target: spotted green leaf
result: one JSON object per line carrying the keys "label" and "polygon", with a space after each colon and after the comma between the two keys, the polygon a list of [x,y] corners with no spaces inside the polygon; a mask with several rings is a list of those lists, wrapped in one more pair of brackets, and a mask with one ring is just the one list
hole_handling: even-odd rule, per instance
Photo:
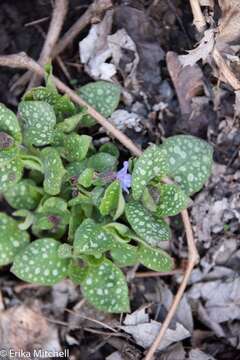
{"label": "spotted green leaf", "polygon": [[[114,84],[110,82],[102,81],[96,81],[83,86],[79,90],[79,94],[87,103],[93,107],[105,117],[109,117],[117,107],[119,103],[120,99],[121,90],[119,86]],[[90,115],[84,116],[82,122],[84,126],[85,122],[86,124],[91,125],[95,123],[95,121]]]}
{"label": "spotted green leaf", "polygon": [[128,312],[129,310],[128,289],[126,281],[124,276],[120,269],[109,260],[105,259],[101,264],[97,266],[93,266],[89,267],[87,275],[84,279],[82,283],[82,288],[85,298],[93,305],[98,309],[107,312],[115,313]]}
{"label": "spotted green leaf", "polygon": [[9,162],[0,164],[0,192],[4,192],[6,191],[13,186],[21,179],[23,171],[23,164],[21,160],[17,158],[10,161]]}
{"label": "spotted green leaf", "polygon": [[41,146],[49,144],[52,142],[54,135],[54,129],[56,122],[56,118],[53,107],[46,102],[38,101],[24,101],[19,104],[19,113],[21,121],[23,125],[24,137],[26,143],[35,145],[36,146]]}
{"label": "spotted green leaf", "polygon": [[122,267],[135,265],[139,262],[138,249],[138,247],[125,243],[115,242],[114,246],[111,250],[111,256],[113,260],[117,265]]}
{"label": "spotted green leaf", "polygon": [[94,176],[94,170],[90,168],[86,168],[81,174],[78,179],[78,183],[86,188],[90,187],[92,185]]}
{"label": "spotted green leaf", "polygon": [[8,161],[16,157],[19,151],[19,146],[22,140],[22,136],[20,127],[19,123],[15,114],[4,105],[0,103],[0,163]]}
{"label": "spotted green leaf", "polygon": [[13,186],[5,192],[4,191],[4,196],[6,200],[12,208],[17,209],[24,209],[31,210],[35,208],[38,204],[42,196],[42,190],[38,187],[35,184],[32,180],[28,179],[24,179],[19,182]]}
{"label": "spotted green leaf", "polygon": [[61,243],[53,239],[49,238],[42,238],[35,241],[31,243],[21,252],[15,257],[13,265],[11,270],[16,276],[24,281],[44,285],[53,285],[61,281],[67,276],[68,270],[69,259],[64,259],[58,256],[58,250]]}
{"label": "spotted green leaf", "polygon": [[93,168],[95,171],[100,172],[105,172],[114,170],[116,167],[117,161],[116,157],[108,153],[105,153],[101,152],[103,153],[98,153],[91,156],[88,160],[88,167]]}
{"label": "spotted green leaf", "polygon": [[166,160],[164,153],[160,150],[158,146],[154,145],[146,149],[143,153],[137,160],[134,167],[132,175],[132,190],[133,198],[137,201],[142,196],[145,188],[150,181],[151,180],[156,177],[164,177],[168,172],[168,163]]}
{"label": "spotted green leaf", "polygon": [[44,178],[44,182],[43,184],[45,192],[46,192],[51,195],[56,195],[60,192],[62,183],[63,177],[66,171],[65,170],[63,166],[62,161],[59,155],[57,150],[53,148],[47,147],[42,150],[41,154],[43,163],[44,173],[45,177]]}
{"label": "spotted green leaf", "polygon": [[111,143],[106,143],[102,145],[101,145],[99,149],[100,152],[108,153],[116,157],[117,158],[118,158],[120,154],[119,151],[118,147],[115,144]]}
{"label": "spotted green leaf", "polygon": [[53,86],[49,86],[45,87],[39,87],[32,89],[25,94],[23,98],[24,101],[39,101],[47,103],[52,106],[56,115],[57,120],[60,121],[69,116],[73,116],[74,115],[76,111],[75,106],[72,102],[66,95],[62,96],[57,92],[56,88],[53,88]]}
{"label": "spotted green leaf", "polygon": [[69,133],[73,131],[77,127],[80,122],[82,118],[86,113],[86,112],[85,108],[78,113],[70,117],[63,119],[65,120],[61,122],[57,125],[57,129],[58,129],[65,133]]}
{"label": "spotted green leaf", "polygon": [[116,209],[118,205],[121,188],[120,189],[120,184],[118,180],[116,180],[110,184],[105,191],[104,195],[101,201],[99,209],[101,214],[104,216],[109,215],[111,212],[112,211]]}
{"label": "spotted green leaf", "polygon": [[56,90],[51,88],[41,86],[39,87],[38,87],[31,89],[24,94],[23,99],[25,101],[37,101],[46,102],[51,105],[53,105],[56,103],[60,96]]}
{"label": "spotted green leaf", "polygon": [[0,266],[8,264],[12,262],[16,254],[18,254],[20,250],[24,248],[29,242],[29,236],[27,232],[23,231],[18,228],[18,223],[13,219],[4,213],[0,213]]}
{"label": "spotted green leaf", "polygon": [[138,252],[139,261],[145,266],[150,269],[157,271],[160,271],[165,272],[170,271],[173,269],[174,265],[173,259],[163,250],[158,248],[158,249],[150,247],[144,244],[140,244]]}
{"label": "spotted green leaf", "polygon": [[64,243],[60,245],[58,249],[58,254],[60,258],[71,258],[72,256],[72,246],[66,243]]}
{"label": "spotted green leaf", "polygon": [[143,241],[152,246],[159,246],[159,242],[165,240],[169,240],[170,236],[170,230],[168,225],[161,219],[157,219],[146,209],[139,203],[134,201],[127,204],[125,211],[127,219],[133,229]]}
{"label": "spotted green leaf", "polygon": [[90,136],[86,135],[79,135],[75,133],[67,135],[66,135],[64,139],[64,154],[67,160],[71,162],[75,161],[79,161],[84,160],[86,156],[88,151],[91,144],[92,139]]}
{"label": "spotted green leaf", "polygon": [[185,192],[178,186],[174,184],[161,184],[159,188],[160,188],[160,200],[158,205],[157,206],[156,211],[156,215],[161,217],[162,216],[172,216],[176,215],[186,208],[189,202],[189,199]]}
{"label": "spotted green leaf", "polygon": [[91,219],[85,219],[76,231],[73,244],[74,248],[74,254],[77,255],[81,254],[98,255],[103,253],[111,248],[114,240],[110,233],[109,233],[102,228],[101,225],[97,224]]}
{"label": "spotted green leaf", "polygon": [[168,173],[167,175],[177,182],[187,195],[190,195],[200,190],[211,173],[212,161],[212,147],[204,141],[198,138],[188,135],[178,135],[166,139],[160,147],[165,154],[165,158],[169,165]]}

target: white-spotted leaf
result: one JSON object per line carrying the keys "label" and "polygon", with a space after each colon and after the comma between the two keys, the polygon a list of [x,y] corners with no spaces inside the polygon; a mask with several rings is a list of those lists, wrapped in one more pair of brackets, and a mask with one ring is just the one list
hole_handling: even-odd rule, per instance
{"label": "white-spotted leaf", "polygon": [[0,213],[0,266],[5,265],[11,263],[16,255],[22,249],[29,243],[29,234],[25,231],[18,229],[18,223],[13,219],[4,213]]}
{"label": "white-spotted leaf", "polygon": [[19,123],[15,114],[4,105],[0,103],[0,164],[8,161],[16,157],[19,151],[19,146],[22,140],[22,136],[20,127]]}
{"label": "white-spotted leaf", "polygon": [[168,167],[168,163],[164,155],[157,145],[152,145],[151,147],[147,148],[141,156],[137,160],[134,167],[132,175],[132,191],[133,197],[136,201],[142,196],[145,188],[150,181],[151,180],[156,177],[164,177],[169,172]]}
{"label": "white-spotted leaf", "polygon": [[95,255],[99,255],[106,251],[110,249],[113,245],[114,240],[111,234],[104,230],[101,225],[97,224],[91,219],[85,219],[82,223],[77,229],[75,234],[73,246],[74,246],[74,254],[77,255],[82,254]]}
{"label": "white-spotted leaf", "polygon": [[23,179],[5,192],[4,191],[4,196],[6,200],[12,208],[17,209],[24,209],[31,210],[35,208],[38,204],[42,196],[43,192],[40,188],[35,185],[34,181],[33,181],[29,179]]}
{"label": "white-spotted leaf", "polygon": [[41,146],[49,144],[52,142],[54,134],[54,129],[56,122],[56,118],[53,107],[46,102],[38,101],[24,101],[19,104],[19,113],[21,121],[23,125],[24,137],[26,143],[35,145],[36,146]]}
{"label": "white-spotted leaf", "polygon": [[[119,103],[120,99],[121,90],[119,86],[114,84],[110,82],[102,81],[96,81],[83,86],[79,90],[80,95],[87,103],[93,107],[105,117],[109,117],[114,111],[117,107]],[[86,123],[91,125],[95,123],[95,121],[90,115],[85,115],[82,121],[83,125]]]}
{"label": "white-spotted leaf", "polygon": [[162,216],[172,216],[176,215],[186,208],[189,202],[189,199],[185,192],[178,186],[174,184],[161,184],[160,187],[160,200],[158,205],[157,206],[156,210],[156,214],[161,217]]}
{"label": "white-spotted leaf", "polygon": [[198,138],[188,135],[179,135],[167,138],[159,148],[165,153],[166,160],[169,165],[169,169],[167,175],[177,182],[187,195],[190,195],[200,190],[211,173],[212,161],[212,155],[213,151],[211,146],[206,142]]}
{"label": "white-spotted leaf", "polygon": [[84,279],[82,283],[82,288],[85,298],[93,305],[98,309],[106,312],[115,313],[128,312],[129,310],[128,287],[124,276],[120,269],[109,260],[105,259],[101,264],[97,266],[93,266],[89,267],[87,275]]}
{"label": "white-spotted leaf", "polygon": [[109,215],[113,210],[117,209],[118,204],[119,200],[120,192],[121,191],[120,184],[118,180],[116,180],[110,184],[105,191],[104,195],[101,201],[99,209],[101,214],[104,216]]}
{"label": "white-spotted leaf", "polygon": [[138,252],[139,261],[145,266],[150,269],[157,271],[165,272],[173,270],[174,264],[173,260],[170,255],[163,250],[158,248],[159,249],[149,247],[149,246],[142,244],[140,244]]}
{"label": "white-spotted leaf", "polygon": [[67,135],[66,135],[64,139],[64,155],[69,162],[79,161],[84,160],[86,156],[88,151],[91,144],[92,139],[90,136],[86,135],[79,135],[75,133]]}
{"label": "white-spotted leaf", "polygon": [[56,195],[60,192],[61,188],[62,181],[66,171],[63,166],[62,161],[59,155],[57,150],[53,148],[47,147],[42,150],[41,154],[43,163],[44,173],[45,177],[44,178],[44,184],[43,184],[45,192],[46,192],[51,195]]}
{"label": "white-spotted leaf", "polygon": [[64,279],[67,275],[68,271],[69,259],[64,259],[59,256],[58,251],[59,247],[61,243],[53,239],[49,238],[42,238],[35,241],[31,243],[20,253],[15,257],[13,265],[11,271],[19,278],[27,282],[45,285],[53,285],[59,282]]}
{"label": "white-spotted leaf", "polygon": [[169,240],[170,236],[170,229],[168,225],[161,219],[156,219],[148,210],[143,207],[141,203],[136,202],[132,201],[126,205],[125,213],[128,221],[133,229],[141,239],[151,246],[159,246],[159,241]]}
{"label": "white-spotted leaf", "polygon": [[20,159],[16,158],[6,163],[1,163],[0,166],[0,192],[4,192],[6,191],[13,186],[21,179],[23,171],[23,163]]}
{"label": "white-spotted leaf", "polygon": [[114,246],[111,250],[111,255],[115,263],[119,266],[123,267],[128,266],[132,266],[138,263],[139,261],[138,251],[138,247],[122,242],[115,242]]}

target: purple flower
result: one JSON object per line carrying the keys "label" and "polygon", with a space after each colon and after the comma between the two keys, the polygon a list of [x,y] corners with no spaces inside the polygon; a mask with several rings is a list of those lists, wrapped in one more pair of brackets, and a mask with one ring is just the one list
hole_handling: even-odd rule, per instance
{"label": "purple flower", "polygon": [[123,164],[123,168],[117,172],[116,177],[120,182],[121,187],[125,192],[129,193],[128,188],[132,187],[131,186],[132,177],[129,173],[128,175],[128,161],[125,161]]}

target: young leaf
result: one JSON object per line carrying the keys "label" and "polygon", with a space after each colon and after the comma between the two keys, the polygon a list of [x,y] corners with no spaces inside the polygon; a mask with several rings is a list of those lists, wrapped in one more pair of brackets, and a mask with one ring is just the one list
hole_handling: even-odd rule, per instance
{"label": "young leaf", "polygon": [[144,152],[138,159],[135,164],[132,174],[132,191],[133,197],[136,201],[142,196],[145,188],[150,181],[155,177],[164,177],[168,172],[168,163],[166,160],[164,153],[160,150],[158,146],[152,145],[151,147],[147,148]]}
{"label": "young leaf", "polygon": [[29,234],[25,231],[19,230],[17,222],[13,219],[4,213],[0,213],[0,235],[1,239],[0,242],[0,266],[5,265],[11,263],[16,255],[22,249],[29,243]]}
{"label": "young leaf", "polygon": [[87,267],[79,267],[81,266],[74,261],[71,261],[69,265],[68,271],[68,275],[71,280],[77,285],[82,283],[87,274]]}
{"label": "young leaf", "polygon": [[21,130],[20,125],[16,116],[12,111],[8,109],[5,105],[0,103],[0,131],[6,132],[10,135],[20,144],[22,140]]}
{"label": "young leaf", "polygon": [[99,209],[102,216],[103,215],[104,216],[109,215],[112,210],[116,209],[118,205],[119,197],[121,189],[120,188],[120,184],[118,180],[116,180],[110,184],[105,191],[104,195],[101,201]]}
{"label": "young leaf", "polygon": [[62,162],[57,150],[53,148],[48,147],[43,149],[41,153],[43,162],[44,172],[45,176],[43,185],[44,187],[45,192],[46,192],[51,195],[56,195],[60,192],[62,183],[63,177],[66,171],[63,166]]}
{"label": "young leaf", "polygon": [[5,192],[4,191],[4,196],[6,200],[12,208],[17,209],[24,209],[31,210],[37,207],[38,204],[43,194],[42,190],[36,186],[34,182],[32,180],[28,179],[24,179],[19,182],[13,186]]}
{"label": "young leaf", "polygon": [[84,160],[86,156],[90,146],[92,139],[90,136],[84,135],[79,135],[75,133],[67,135],[66,135],[64,139],[64,154],[66,158],[69,162],[78,161]]}
{"label": "young leaf", "polygon": [[78,183],[86,188],[90,187],[92,185],[93,181],[94,173],[95,173],[93,169],[89,168],[86,168],[79,177],[78,179]]}
{"label": "young leaf", "polygon": [[68,271],[69,259],[64,259],[58,256],[58,250],[61,243],[53,239],[49,238],[42,238],[35,241],[31,243],[20,253],[15,257],[13,265],[11,271],[19,278],[27,282],[45,285],[53,285],[59,282],[64,279],[67,275]]}
{"label": "young leaf", "polygon": [[95,223],[92,219],[85,219],[76,231],[74,239],[74,254],[76,255],[83,254],[96,255],[98,256],[112,247],[114,240],[110,233],[106,232],[100,225]]}
{"label": "young leaf", "polygon": [[[96,81],[83,86],[79,90],[79,94],[88,104],[92,106],[105,117],[109,117],[117,107],[119,103],[120,99],[121,90],[119,86],[114,84],[110,82],[102,81]],[[91,121],[94,125],[95,121],[91,116],[87,115],[83,117],[83,123]]]}
{"label": "young leaf", "polygon": [[176,215],[181,212],[181,211],[187,207],[189,200],[189,199],[185,192],[178,186],[174,184],[161,184],[159,188],[160,188],[160,202],[157,207],[156,210],[156,215],[161,216],[159,217],[166,216],[172,216]]}
{"label": "young leaf", "polygon": [[15,114],[4,105],[0,103],[0,164],[8,161],[16,157],[19,151],[19,145],[22,140],[22,136],[20,126]]}
{"label": "young leaf", "polygon": [[116,242],[114,246],[111,250],[111,255],[115,263],[119,266],[123,267],[128,266],[132,266],[138,263],[139,262],[138,247],[125,243]]}
{"label": "young leaf", "polygon": [[66,226],[69,224],[70,213],[67,209],[67,203],[61,198],[56,197],[52,197],[47,199],[44,203],[40,205],[35,213],[33,226],[32,230],[35,235],[40,237],[46,235],[46,231],[49,237],[50,236],[58,239],[62,237],[66,230]]}
{"label": "young leaf", "polygon": [[125,201],[124,197],[122,193],[122,189],[120,189],[120,192],[118,200],[117,208],[113,217],[113,219],[114,221],[118,219],[124,212],[125,208]]}
{"label": "young leaf", "polygon": [[24,101],[19,104],[19,113],[22,124],[23,122],[24,138],[26,142],[37,146],[41,146],[49,144],[52,142],[54,134],[54,129],[56,122],[56,118],[53,107],[46,102],[38,101]]}
{"label": "young leaf", "polygon": [[65,133],[69,133],[73,131],[77,127],[80,122],[82,118],[86,113],[86,110],[84,109],[83,108],[80,112],[70,117],[64,119],[64,121],[59,123],[56,128]]}
{"label": "young leaf", "polygon": [[127,219],[130,224],[135,232],[139,235],[141,239],[150,245],[155,246],[159,246],[159,242],[165,240],[169,240],[170,236],[170,229],[168,225],[161,219],[157,219],[146,209],[138,202],[131,202],[126,205],[126,209],[125,211]]}
{"label": "young leaf", "polygon": [[0,192],[4,192],[6,191],[13,186],[21,179],[23,171],[23,164],[21,160],[17,158],[5,163],[0,163]]}
{"label": "young leaf", "polygon": [[146,245],[142,244],[140,244],[138,252],[139,261],[145,266],[150,269],[157,271],[165,272],[170,271],[173,269],[174,265],[173,259],[163,250],[158,248],[158,249],[150,247]]}
{"label": "young leaf", "polygon": [[117,161],[116,157],[111,155],[107,153],[98,153],[96,154],[91,156],[88,160],[88,167],[92,168],[96,171],[101,172],[105,172],[115,170],[117,162]]}
{"label": "young leaf", "polygon": [[123,274],[118,267],[113,264],[110,260],[105,259],[99,266],[93,266],[89,267],[87,275],[84,279],[82,283],[82,288],[84,295],[88,301],[98,309],[104,311],[114,313],[129,312],[128,287],[125,278]]}
{"label": "young leaf", "polygon": [[211,173],[212,161],[212,147],[204,141],[195,137],[188,135],[178,135],[166,139],[160,147],[163,152],[164,150],[166,161],[169,163],[169,167],[167,175],[173,178],[177,182],[187,195],[190,195],[200,190]]}

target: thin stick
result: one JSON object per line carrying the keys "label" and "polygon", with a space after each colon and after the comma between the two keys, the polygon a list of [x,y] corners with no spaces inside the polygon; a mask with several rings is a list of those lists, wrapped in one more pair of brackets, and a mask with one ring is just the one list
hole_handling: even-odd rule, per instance
{"label": "thin stick", "polygon": [[193,22],[199,32],[202,33],[206,28],[206,22],[201,10],[200,3],[199,5],[199,0],[190,0],[190,3],[193,15],[194,20]]}
{"label": "thin stick", "polygon": [[[85,12],[69,29],[63,36],[56,45],[52,48],[51,55],[52,61],[56,57],[68,47],[79,33],[86,27],[90,24],[93,18],[100,17],[104,12],[112,7],[112,0],[95,0],[88,8]],[[31,72],[29,71],[24,74],[12,85],[11,90],[12,92],[16,88],[20,86],[24,87],[28,82],[31,78]],[[45,65],[43,62],[41,65]]]}
{"label": "thin stick", "polygon": [[68,47],[79,33],[86,27],[90,24],[93,18],[100,17],[102,14],[104,12],[112,7],[112,1],[110,0],[95,0],[88,8],[85,12],[69,29],[59,41],[54,49],[53,54],[53,58],[60,54],[60,53]]}
{"label": "thin stick", "polygon": [[[188,265],[181,284],[174,299],[167,316],[161,327],[159,334],[152,345],[147,354],[145,360],[151,360],[155,352],[158,348],[161,340],[165,333],[175,313],[185,289],[193,268],[198,260],[198,255],[193,236],[192,229],[187,210],[183,210],[181,213],[183,222],[185,228],[188,246]],[[86,107],[89,114],[92,116],[108,131],[136,156],[140,156],[142,152],[128,137],[116,128],[99,113],[84,101],[73,91],[58,79],[54,76],[53,79],[58,89],[65,93],[75,102],[79,105]],[[40,65],[28,57],[23,53],[5,56],[0,56],[0,66],[5,66],[17,68],[26,68],[36,72],[39,75],[44,76],[44,71]]]}
{"label": "thin stick", "polygon": [[182,273],[184,271],[181,269],[177,269],[167,272],[156,272],[152,271],[140,272],[136,272],[134,276],[134,278],[141,278],[156,277],[160,277],[169,276]]}
{"label": "thin stick", "polygon": [[[55,45],[57,43],[64,21],[67,12],[68,6],[68,0],[55,0],[55,5],[53,10],[52,17],[46,38],[39,58],[38,63],[42,66],[48,63]],[[40,78],[37,74],[34,74],[29,84],[28,88],[31,88],[39,85],[41,76]]]}
{"label": "thin stick", "polygon": [[158,335],[148,351],[144,360],[150,360],[153,358],[154,354],[157,350],[166,331],[174,315],[183,295],[185,290],[192,271],[194,267],[197,263],[199,258],[197,250],[195,244],[192,229],[187,210],[183,210],[181,213],[182,218],[185,229],[188,246],[188,264],[181,283],[171,305],[167,315],[161,327]]}

